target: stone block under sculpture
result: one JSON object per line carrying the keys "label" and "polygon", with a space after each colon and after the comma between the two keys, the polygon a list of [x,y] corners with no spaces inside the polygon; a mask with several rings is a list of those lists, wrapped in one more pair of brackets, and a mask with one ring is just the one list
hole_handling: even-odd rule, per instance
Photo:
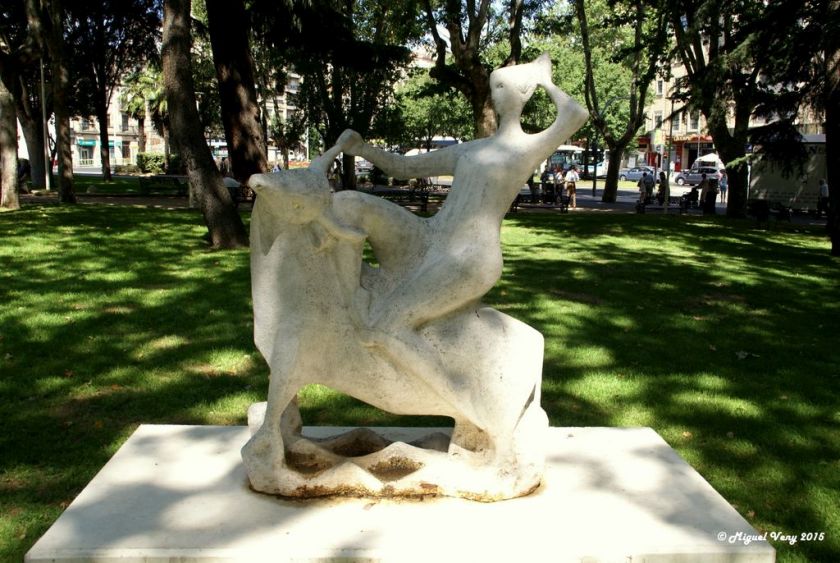
{"label": "stone block under sculpture", "polygon": [[[551,62],[545,54],[534,62],[496,70],[489,79],[500,125],[496,135],[409,158],[384,152],[366,144],[356,132],[346,131],[335,145],[307,169],[255,175],[248,182],[258,195],[252,216],[251,259],[255,341],[271,370],[268,398],[263,411],[256,406],[249,417],[256,430],[241,452],[253,490],[296,497],[342,494],[385,496],[441,494],[490,501],[526,495],[539,485],[544,465],[543,439],[548,420],[540,405],[543,338],[535,329],[481,303],[481,299],[498,280],[502,269],[500,223],[521,186],[543,160],[582,125],[587,115],[582,107],[551,83]],[[367,428],[321,441],[302,437],[296,393],[309,383],[321,383],[394,414],[450,416],[455,422],[451,438],[435,433],[410,443],[388,441]],[[388,174],[400,178],[453,175],[451,192],[438,214],[423,219],[386,200],[358,192],[330,193],[325,171],[341,151],[365,157]],[[537,135],[523,133],[520,122],[522,109],[537,87],[545,88],[558,109],[556,121]],[[372,248],[378,266],[363,262],[364,244]]]}

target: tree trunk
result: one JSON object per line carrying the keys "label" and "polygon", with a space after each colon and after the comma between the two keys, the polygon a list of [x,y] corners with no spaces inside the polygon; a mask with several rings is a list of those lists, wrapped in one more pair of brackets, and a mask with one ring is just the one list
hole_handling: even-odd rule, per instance
{"label": "tree trunk", "polygon": [[265,172],[268,168],[265,143],[260,118],[260,112],[255,89],[253,66],[248,39],[250,25],[245,8],[244,0],[206,0],[207,13],[213,56],[221,102],[221,112],[233,175],[239,182],[246,182],[252,174]]}
{"label": "tree trunk", "polygon": [[104,181],[110,182],[112,179],[110,161],[110,153],[108,127],[108,117],[107,106],[103,104],[104,100],[99,100],[96,105],[97,120],[99,124],[100,153],[102,173]]}
{"label": "tree trunk", "polygon": [[[831,256],[840,256],[840,37],[836,33],[826,36],[825,71],[825,117],[827,180],[829,187],[829,205],[828,220],[826,226],[831,243]],[[840,1],[832,0],[829,4],[829,8],[833,14],[840,13]]]}
{"label": "tree trunk", "polygon": [[[745,164],[734,167],[727,167],[728,184],[727,207],[726,216],[732,218],[741,218],[746,217],[748,193],[748,170]],[[748,138],[733,137],[728,130],[723,131],[710,128],[710,132],[721,159],[726,163],[742,158],[746,155],[745,147]]]}
{"label": "tree trunk", "polygon": [[186,165],[188,176],[209,232],[211,245],[215,248],[230,248],[247,246],[248,238],[240,216],[219,172],[214,164],[210,150],[206,143],[197,110],[191,66],[190,0],[165,0],[164,5],[162,54],[164,85],[169,109],[170,127],[182,161]]}
{"label": "tree trunk", "polygon": [[146,152],[146,144],[145,121],[145,116],[138,116],[137,120],[138,122],[138,152],[142,153]]}
{"label": "tree trunk", "polygon": [[164,143],[164,156],[165,160],[164,167],[164,171],[168,170],[171,157],[170,134],[169,126],[163,125],[162,135]]}
{"label": "tree trunk", "polygon": [[477,87],[470,100],[473,111],[474,119],[474,130],[475,138],[482,138],[491,136],[496,132],[497,124],[496,113],[492,105],[489,88],[489,76],[486,84],[482,84],[481,87]]}
{"label": "tree trunk", "polygon": [[17,166],[17,113],[14,99],[11,93],[5,86],[2,80],[0,80],[0,193],[0,208],[11,210],[19,209]]}
{"label": "tree trunk", "polygon": [[[58,158],[58,180],[59,202],[64,203],[77,203],[73,185],[73,170],[71,146],[70,116],[67,101],[67,95],[70,83],[69,68],[66,56],[63,34],[64,30],[64,22],[63,11],[60,0],[52,0],[49,6],[49,30],[46,35],[53,85],[53,108],[55,116],[57,154]],[[51,167],[48,162],[48,174]]]}
{"label": "tree trunk", "polygon": [[604,188],[601,201],[605,203],[615,203],[617,198],[618,181],[621,165],[626,145],[609,145],[610,154],[610,158],[608,162],[607,175],[605,179]]}
{"label": "tree trunk", "polygon": [[355,156],[343,152],[342,159],[343,179],[343,189],[350,190],[357,190],[357,178],[355,172]]}
{"label": "tree trunk", "polygon": [[46,186],[46,173],[45,150],[43,135],[43,124],[38,120],[31,119],[21,116],[18,110],[18,117],[29,156],[31,180],[33,188],[38,189],[44,189]]}

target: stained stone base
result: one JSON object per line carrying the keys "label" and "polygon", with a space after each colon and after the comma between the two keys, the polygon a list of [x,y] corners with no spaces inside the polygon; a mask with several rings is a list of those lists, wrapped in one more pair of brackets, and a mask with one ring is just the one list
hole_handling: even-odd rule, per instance
{"label": "stained stone base", "polygon": [[[96,562],[237,562],[337,560],[396,561],[750,561],[774,561],[775,553],[769,544],[738,539],[759,534],[650,428],[551,428],[549,435],[547,466],[543,485],[531,496],[487,504],[460,499],[432,497],[403,500],[348,498],[291,501],[250,491],[239,451],[249,436],[246,427],[178,426],[142,425],[27,554],[27,561]],[[393,439],[411,440],[419,431],[397,427],[384,432]],[[322,438],[348,429],[305,428],[304,435]]]}

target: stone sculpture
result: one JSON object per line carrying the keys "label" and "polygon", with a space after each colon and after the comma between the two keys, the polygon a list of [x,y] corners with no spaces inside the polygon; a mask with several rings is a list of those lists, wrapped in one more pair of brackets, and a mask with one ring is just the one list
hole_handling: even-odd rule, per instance
{"label": "stone sculpture", "polygon": [[[556,147],[578,129],[588,117],[586,111],[551,82],[551,62],[546,54],[531,63],[498,69],[491,74],[492,98],[500,119],[496,135],[409,158],[369,147],[353,130],[344,132],[335,146],[305,169],[253,176],[248,183],[258,194],[252,218],[252,279],[256,345],[272,369],[263,422],[242,450],[251,485],[257,491],[295,497],[346,494],[382,496],[441,494],[490,501],[526,495],[539,485],[544,464],[543,437],[548,420],[540,405],[543,336],[529,326],[481,304],[480,299],[499,279],[502,269],[500,223],[523,182]],[[394,414],[445,415],[455,420],[451,437],[438,432],[413,443],[392,442],[366,428],[325,440],[308,439],[301,434],[302,426],[295,393],[308,383],[321,383]],[[389,174],[401,178],[451,174],[454,178],[450,194],[437,215],[423,219],[386,200],[354,191],[331,193],[326,178],[327,168],[340,151],[362,156]],[[537,87],[544,87],[558,109],[557,118],[549,128],[535,135],[522,132],[520,120],[522,109]],[[362,261],[364,242],[370,244],[379,266],[373,267]],[[251,420],[263,416],[254,409]]]}

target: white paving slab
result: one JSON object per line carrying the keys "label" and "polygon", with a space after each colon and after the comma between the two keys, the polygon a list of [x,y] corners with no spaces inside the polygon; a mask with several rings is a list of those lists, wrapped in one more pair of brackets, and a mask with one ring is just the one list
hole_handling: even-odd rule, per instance
{"label": "white paving slab", "polygon": [[[141,425],[26,556],[27,561],[212,562],[313,561],[715,561],[773,561],[775,552],[768,543],[728,539],[758,534],[710,485],[649,428],[551,428],[545,481],[537,492],[527,497],[488,504],[453,498],[428,498],[421,500],[377,500],[350,498],[290,501],[250,491],[239,450],[249,437],[246,427]],[[319,438],[347,429],[306,427],[304,434]],[[411,439],[416,429],[390,429],[393,438]]]}

